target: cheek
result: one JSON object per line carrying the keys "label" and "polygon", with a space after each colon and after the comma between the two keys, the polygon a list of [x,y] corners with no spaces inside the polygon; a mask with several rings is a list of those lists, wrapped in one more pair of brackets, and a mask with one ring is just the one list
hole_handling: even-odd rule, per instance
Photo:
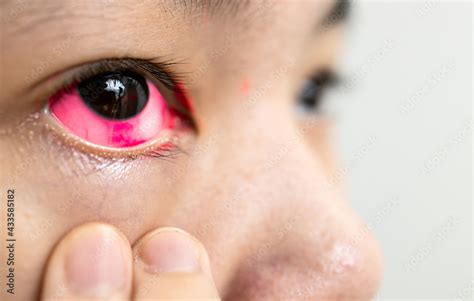
{"label": "cheek", "polygon": [[145,142],[157,136],[162,131],[173,127],[175,120],[175,116],[172,111],[168,108],[166,102],[153,84],[147,81],[149,92],[149,99],[144,109],[136,116],[126,120],[114,120],[106,119],[93,112],[83,101],[76,89],[70,91],[57,96],[50,100],[49,107],[52,114],[62,125],[72,133],[88,142],[102,146],[111,147],[131,147]]}

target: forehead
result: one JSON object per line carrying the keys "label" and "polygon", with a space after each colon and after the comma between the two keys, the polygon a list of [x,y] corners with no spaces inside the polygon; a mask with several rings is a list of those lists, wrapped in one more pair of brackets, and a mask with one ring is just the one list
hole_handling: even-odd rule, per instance
{"label": "forehead", "polygon": [[276,7],[287,9],[291,6],[300,15],[310,14],[316,17],[326,14],[325,17],[331,17],[344,15],[347,7],[347,1],[343,0],[233,0],[226,1],[220,0],[115,0],[89,1],[24,1],[6,0],[0,3],[2,18],[6,29],[17,30],[33,30],[37,27],[60,22],[64,23],[82,21],[97,22],[107,22],[114,21],[126,24],[132,24],[138,21],[135,17],[142,16],[147,21],[153,21],[159,24],[162,19],[171,20],[178,17],[180,21],[197,22],[215,19],[225,19],[235,21],[252,21],[257,22],[270,19],[280,10]]}

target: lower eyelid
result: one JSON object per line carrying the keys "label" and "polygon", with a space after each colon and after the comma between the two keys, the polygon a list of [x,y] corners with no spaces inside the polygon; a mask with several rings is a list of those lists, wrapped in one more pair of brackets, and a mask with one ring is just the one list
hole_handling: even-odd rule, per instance
{"label": "lower eyelid", "polygon": [[190,136],[185,132],[174,132],[170,130],[161,131],[160,136],[133,147],[123,148],[115,148],[93,144],[71,133],[61,125],[51,113],[48,107],[45,107],[41,114],[42,121],[38,123],[44,123],[49,136],[48,140],[54,140],[63,147],[67,147],[73,151],[82,153],[95,159],[98,158],[109,160],[133,160],[142,157],[152,156],[153,157],[160,157],[160,153],[163,149],[167,153],[173,152],[176,148],[180,148],[180,146],[185,137]]}
{"label": "lower eyelid", "polygon": [[36,169],[41,171],[46,175],[51,169],[66,177],[74,177],[78,175],[87,175],[98,171],[105,167],[112,167],[117,171],[121,170],[124,171],[130,167],[130,164],[122,164],[126,161],[122,158],[109,156],[102,154],[91,152],[83,144],[72,138],[61,130],[57,123],[43,109],[43,111],[30,114],[16,130],[15,136],[11,137],[19,146],[16,152],[21,163],[19,169],[14,172],[19,176],[34,165],[37,165]]}
{"label": "lower eyelid", "polygon": [[[21,163],[20,172],[30,168],[34,164],[38,164],[37,170],[42,170],[46,175],[48,169],[58,172],[65,177],[87,176],[98,173],[102,173],[108,177],[119,177],[130,172],[136,166],[145,162],[166,162],[168,157],[173,158],[181,153],[180,149],[189,144],[193,135],[183,133],[179,135],[169,132],[165,133],[159,139],[133,149],[118,149],[102,148],[84,143],[74,136],[67,133],[53,118],[45,108],[42,112],[32,114],[23,122],[21,127],[16,129],[16,134],[10,138],[20,145],[17,150]],[[164,160],[149,160],[151,156],[160,158],[163,156]],[[166,149],[161,148],[166,145]]]}

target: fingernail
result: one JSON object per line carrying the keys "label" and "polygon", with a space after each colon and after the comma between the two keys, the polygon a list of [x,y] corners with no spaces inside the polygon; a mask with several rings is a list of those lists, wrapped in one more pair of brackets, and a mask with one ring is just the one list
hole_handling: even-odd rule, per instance
{"label": "fingernail", "polygon": [[111,296],[120,291],[125,287],[129,272],[124,248],[124,244],[120,236],[112,228],[104,227],[96,227],[77,233],[69,244],[66,252],[65,265],[65,270],[67,285],[70,290],[81,296],[94,297],[102,297]]}
{"label": "fingernail", "polygon": [[175,228],[161,228],[152,233],[141,242],[138,247],[138,255],[146,267],[147,272],[156,274],[174,272],[192,272],[199,269],[199,246],[189,234]]}

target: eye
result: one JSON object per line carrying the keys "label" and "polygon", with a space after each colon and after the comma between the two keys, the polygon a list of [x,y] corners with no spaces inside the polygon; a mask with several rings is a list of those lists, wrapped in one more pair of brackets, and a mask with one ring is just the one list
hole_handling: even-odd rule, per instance
{"label": "eye", "polygon": [[88,78],[60,91],[50,98],[48,105],[52,116],[72,134],[88,142],[96,145],[114,148],[123,148],[136,146],[151,140],[157,137],[166,130],[171,130],[176,127],[180,119],[180,113],[169,105],[174,101],[175,105],[184,94],[177,89],[171,92],[165,85],[160,86],[162,94],[158,89],[156,84],[135,72],[126,70],[101,73]]}
{"label": "eye", "polygon": [[337,81],[337,76],[331,71],[323,71],[316,74],[310,78],[305,81],[300,92],[298,96],[297,103],[299,109],[306,113],[318,113],[321,109],[324,93],[329,86],[334,85]]}

